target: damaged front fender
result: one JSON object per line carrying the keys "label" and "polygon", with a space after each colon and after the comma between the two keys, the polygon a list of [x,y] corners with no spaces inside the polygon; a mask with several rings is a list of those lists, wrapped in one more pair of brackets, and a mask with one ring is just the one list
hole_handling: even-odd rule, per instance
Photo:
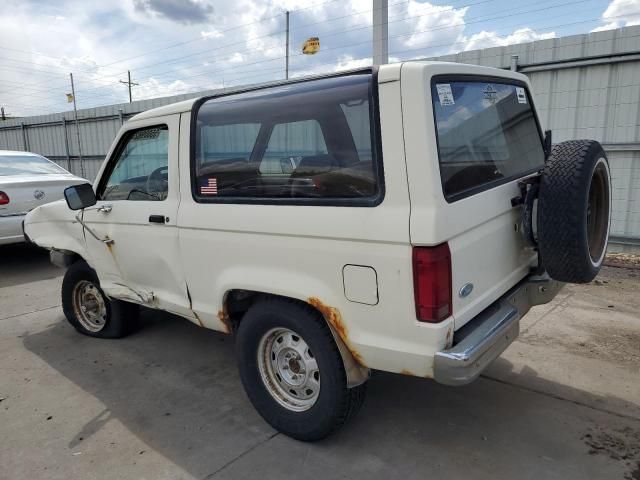
{"label": "damaged front fender", "polygon": [[[29,212],[24,221],[24,232],[31,242],[43,248],[60,252],[64,254],[75,254],[83,258],[87,258],[85,241],[81,225],[76,221],[74,212],[69,209],[64,200],[60,200],[40,206]],[[66,263],[58,254],[55,259]]]}

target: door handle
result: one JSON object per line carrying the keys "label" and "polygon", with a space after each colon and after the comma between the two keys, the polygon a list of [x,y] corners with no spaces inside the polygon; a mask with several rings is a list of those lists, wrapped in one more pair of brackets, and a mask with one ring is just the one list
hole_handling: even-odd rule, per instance
{"label": "door handle", "polygon": [[96,210],[98,211],[107,214],[105,213],[110,213],[112,210],[112,205],[108,204],[106,204],[101,206]]}
{"label": "door handle", "polygon": [[149,218],[149,222],[152,223],[159,223],[164,224],[165,222],[165,217],[162,215],[150,215]]}

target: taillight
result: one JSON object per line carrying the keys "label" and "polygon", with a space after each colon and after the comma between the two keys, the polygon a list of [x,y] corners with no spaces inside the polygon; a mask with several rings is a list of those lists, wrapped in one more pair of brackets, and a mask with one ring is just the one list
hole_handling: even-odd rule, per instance
{"label": "taillight", "polygon": [[0,191],[0,205],[5,205],[10,203],[10,200],[8,195],[4,192]]}
{"label": "taillight", "polygon": [[451,256],[448,244],[445,243],[434,247],[413,247],[413,256],[414,293],[417,319],[423,322],[437,323],[452,315]]}

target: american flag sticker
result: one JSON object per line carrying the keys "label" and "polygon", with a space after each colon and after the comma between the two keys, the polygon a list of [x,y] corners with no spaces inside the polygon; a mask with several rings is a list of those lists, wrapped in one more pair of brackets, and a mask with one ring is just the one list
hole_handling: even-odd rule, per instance
{"label": "american flag sticker", "polygon": [[200,189],[200,195],[217,195],[218,193],[217,178],[208,178],[201,184]]}

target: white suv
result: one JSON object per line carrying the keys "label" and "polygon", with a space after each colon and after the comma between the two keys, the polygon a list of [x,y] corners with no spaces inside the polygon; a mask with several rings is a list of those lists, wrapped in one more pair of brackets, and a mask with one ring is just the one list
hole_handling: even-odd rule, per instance
{"label": "white suv", "polygon": [[66,201],[37,208],[27,216],[25,232],[32,241],[51,250],[52,261],[68,267],[62,290],[64,313],[78,332],[95,337],[119,337],[133,330],[138,305],[173,312],[202,327],[235,334],[240,376],[249,398],[261,415],[276,429],[301,440],[317,440],[335,430],[360,408],[371,369],[429,378],[451,386],[470,382],[518,336],[519,319],[534,305],[551,301],[563,282],[588,282],[597,274],[606,251],[610,211],[609,165],[599,143],[591,141],[564,142],[552,148],[537,119],[528,78],[514,72],[450,63],[409,62],[321,77],[307,78],[182,102],[136,115],[122,127],[95,182],[67,189]]}

